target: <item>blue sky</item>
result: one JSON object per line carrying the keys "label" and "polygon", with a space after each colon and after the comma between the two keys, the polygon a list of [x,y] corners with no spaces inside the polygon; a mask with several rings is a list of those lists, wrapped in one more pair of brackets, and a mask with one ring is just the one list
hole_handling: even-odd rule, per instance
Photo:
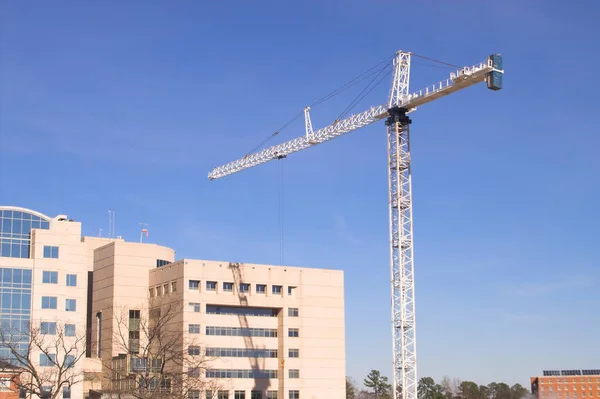
{"label": "blue sky", "polygon": [[[580,0],[576,6],[564,1],[448,1],[330,0],[326,1],[130,2],[5,2],[0,13],[0,202],[32,208],[50,215],[62,213],[83,222],[85,235],[96,235],[108,225],[107,209],[116,210],[116,234],[136,241],[141,221],[149,223],[150,241],[176,248],[178,257],[279,263],[278,164],[274,162],[212,183],[205,176],[215,166],[241,156],[310,103],[401,48],[458,65],[475,64],[495,52],[504,54],[505,89],[494,93],[479,85],[425,106],[413,114],[412,141],[419,374],[440,378],[445,375],[486,383],[493,380],[527,384],[528,377],[548,368],[599,368],[600,286],[598,231],[600,191],[597,123],[598,3]],[[391,363],[386,154],[385,127],[380,123],[283,160],[285,264],[344,269],[346,273],[347,373],[359,381],[373,367],[390,376]],[[449,69],[414,59],[410,86],[415,90],[448,77]],[[350,91],[311,111],[315,128],[329,124],[358,93]],[[387,81],[353,110],[387,101]],[[280,133],[279,141],[290,139],[304,132],[301,121]]]}

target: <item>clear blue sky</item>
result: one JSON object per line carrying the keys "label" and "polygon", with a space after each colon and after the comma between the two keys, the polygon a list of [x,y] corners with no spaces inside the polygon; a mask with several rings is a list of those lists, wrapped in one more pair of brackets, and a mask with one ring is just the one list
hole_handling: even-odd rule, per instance
{"label": "clear blue sky", "polygon": [[[116,233],[130,240],[138,239],[140,220],[149,223],[150,241],[176,248],[178,257],[279,263],[278,164],[273,163],[210,183],[205,176],[214,166],[241,156],[307,105],[400,48],[459,65],[474,64],[495,51],[505,55],[505,90],[493,93],[482,84],[423,107],[412,115],[414,202],[419,372],[438,379],[445,375],[487,383],[494,379],[527,385],[527,378],[546,368],[600,368],[599,207],[600,140],[597,126],[600,5],[594,1],[466,1],[313,0],[309,1],[116,2],[2,2],[0,35],[0,203],[29,207],[51,215],[64,213],[82,222],[87,236],[107,228],[107,209],[117,210]],[[373,367],[390,376],[391,346],[389,314],[387,185],[385,129],[380,123],[284,160],[285,264],[344,269],[346,278],[347,374],[359,380]],[[414,60],[411,85],[414,90],[447,77],[449,70]],[[315,126],[328,125],[357,93],[351,91],[312,111]],[[386,101],[387,82],[354,110]],[[302,122],[282,132],[279,142],[303,134]]]}

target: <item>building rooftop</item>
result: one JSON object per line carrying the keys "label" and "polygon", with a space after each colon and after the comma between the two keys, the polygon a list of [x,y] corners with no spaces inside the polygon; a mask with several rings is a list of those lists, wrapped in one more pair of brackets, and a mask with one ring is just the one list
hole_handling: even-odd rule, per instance
{"label": "building rooftop", "polygon": [[543,370],[543,376],[577,376],[584,375],[582,376],[593,375],[600,375],[600,369],[573,369],[569,370]]}

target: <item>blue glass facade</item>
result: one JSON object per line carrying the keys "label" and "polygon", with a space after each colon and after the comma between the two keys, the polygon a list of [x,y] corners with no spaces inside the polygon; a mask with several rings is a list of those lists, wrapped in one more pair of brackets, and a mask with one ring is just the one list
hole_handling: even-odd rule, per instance
{"label": "blue glass facade", "polygon": [[42,229],[49,229],[49,220],[27,212],[11,210],[0,209],[0,256],[4,257],[23,258],[30,258],[30,237],[31,229],[35,228]]}
{"label": "blue glass facade", "polygon": [[[6,268],[0,268],[0,327],[4,333],[8,333],[14,342],[19,342],[18,345],[22,351],[27,349],[29,325],[31,314],[32,278],[32,270],[28,269]],[[11,357],[7,348],[0,347],[0,358],[7,359]]]}

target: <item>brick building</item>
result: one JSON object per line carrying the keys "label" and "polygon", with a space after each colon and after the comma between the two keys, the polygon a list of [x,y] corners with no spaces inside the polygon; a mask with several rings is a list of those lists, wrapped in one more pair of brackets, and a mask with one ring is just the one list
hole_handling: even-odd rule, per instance
{"label": "brick building", "polygon": [[571,399],[600,399],[600,369],[590,369],[586,370],[547,370],[543,371],[542,376],[531,377],[531,388],[532,394],[537,396],[538,399],[548,399],[552,398]]}

